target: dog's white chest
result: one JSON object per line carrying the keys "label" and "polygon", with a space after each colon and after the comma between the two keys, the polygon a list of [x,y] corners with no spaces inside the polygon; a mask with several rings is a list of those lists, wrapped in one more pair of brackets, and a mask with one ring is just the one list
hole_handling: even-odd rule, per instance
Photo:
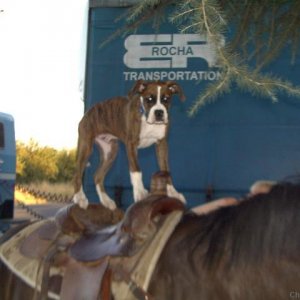
{"label": "dog's white chest", "polygon": [[140,133],[139,140],[138,148],[145,148],[152,145],[153,144],[165,137],[166,133],[166,125],[164,124],[148,124],[144,118],[142,118],[141,125],[141,129]]}

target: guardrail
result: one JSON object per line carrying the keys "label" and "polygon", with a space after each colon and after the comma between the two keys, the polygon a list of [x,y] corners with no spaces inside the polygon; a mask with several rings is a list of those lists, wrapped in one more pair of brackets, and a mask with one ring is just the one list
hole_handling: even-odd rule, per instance
{"label": "guardrail", "polygon": [[[20,200],[15,197],[15,204],[17,208],[23,209],[30,215],[31,219],[40,220],[46,218],[40,214],[36,210],[36,206],[44,205],[46,206],[50,204],[67,204],[72,202],[71,197],[61,194],[54,193],[42,191],[23,185],[19,184],[15,186],[15,191],[23,194],[25,201]],[[37,203],[33,203],[29,204],[25,202],[27,197],[33,199],[31,198],[36,198]]]}
{"label": "guardrail", "polygon": [[31,194],[33,196],[37,198],[44,198],[47,202],[54,203],[71,203],[72,201],[71,197],[61,194],[52,193],[50,192],[40,191],[33,188],[22,185],[16,185],[16,189],[22,192]]}

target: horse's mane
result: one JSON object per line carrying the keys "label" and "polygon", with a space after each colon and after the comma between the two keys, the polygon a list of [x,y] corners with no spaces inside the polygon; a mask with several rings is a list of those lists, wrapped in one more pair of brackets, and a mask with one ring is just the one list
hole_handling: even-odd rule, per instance
{"label": "horse's mane", "polygon": [[283,183],[274,186],[268,194],[260,194],[241,201],[240,205],[222,208],[207,215],[199,216],[192,214],[186,214],[177,229],[177,243],[186,248],[188,253],[186,258],[190,261],[191,265],[202,263],[204,268],[213,268],[221,263],[228,266],[232,267],[243,264],[252,264],[259,263],[265,260],[275,260],[281,258],[289,260],[295,259],[299,260],[300,246],[300,184]]}

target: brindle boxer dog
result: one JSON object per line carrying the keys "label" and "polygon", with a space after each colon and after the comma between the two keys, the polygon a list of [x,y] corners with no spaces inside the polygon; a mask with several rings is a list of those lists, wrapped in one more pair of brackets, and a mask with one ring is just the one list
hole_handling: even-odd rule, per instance
{"label": "brindle boxer dog", "polygon": [[[120,140],[125,144],[129,163],[130,177],[133,188],[134,201],[138,201],[146,197],[148,193],[143,184],[142,177],[137,158],[137,149],[144,148],[156,144],[156,153],[159,166],[161,171],[169,171],[167,135],[169,126],[169,110],[172,96],[177,93],[181,101],[185,101],[185,97],[181,88],[176,82],[163,82],[159,81],[155,82],[146,82],[139,79],[129,93],[127,97],[115,97],[95,105],[89,110],[85,114],[79,124],[79,133],[77,153],[77,168],[75,176],[75,192],[73,201],[84,208],[88,206],[88,200],[85,195],[82,186],[82,176],[94,143],[98,144],[101,154],[101,162],[95,174],[94,178],[98,195],[103,205],[113,210],[116,206],[115,202],[109,197],[105,191],[104,184],[104,179],[113,162],[116,157],[118,149],[118,141]],[[167,186],[168,196],[178,198],[185,203],[185,197],[177,192],[170,179]]]}

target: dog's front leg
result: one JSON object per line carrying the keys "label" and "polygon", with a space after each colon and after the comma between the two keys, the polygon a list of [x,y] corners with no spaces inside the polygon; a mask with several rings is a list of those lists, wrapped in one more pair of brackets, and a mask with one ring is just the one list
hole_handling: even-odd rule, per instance
{"label": "dog's front leg", "polygon": [[129,163],[130,175],[131,183],[133,187],[133,191],[134,201],[139,201],[147,197],[148,193],[148,192],[144,187],[142,179],[142,174],[139,167],[137,159],[137,146],[133,143],[127,143],[126,146],[127,154]]}
{"label": "dog's front leg", "polygon": [[[159,166],[160,170],[163,171],[168,171],[169,173],[168,152],[168,144],[166,138],[163,139],[157,142],[156,147],[156,153]],[[178,192],[177,191],[174,186],[171,179],[171,175],[168,183],[167,186],[167,194],[169,197],[173,197],[178,199],[182,201],[183,203],[187,203],[186,202],[184,195]]]}

